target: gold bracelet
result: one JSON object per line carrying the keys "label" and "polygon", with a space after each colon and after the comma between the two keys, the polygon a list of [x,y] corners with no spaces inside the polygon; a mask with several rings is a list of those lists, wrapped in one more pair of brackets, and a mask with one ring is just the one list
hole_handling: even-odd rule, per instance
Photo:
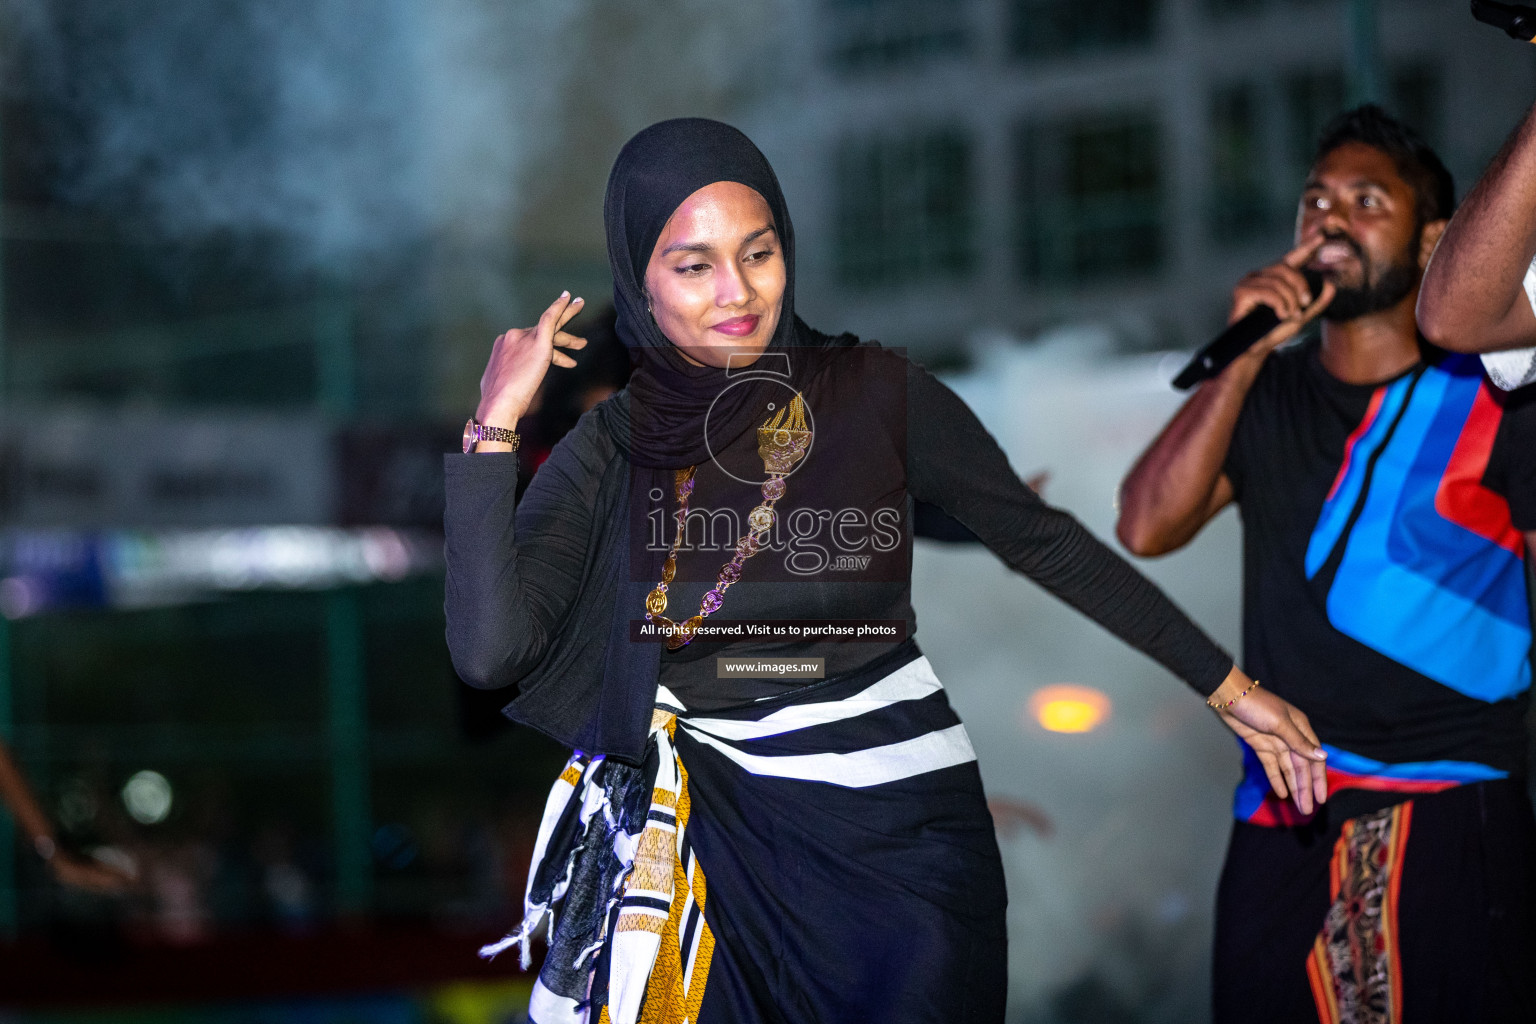
{"label": "gold bracelet", "polygon": [[1208,699],[1207,702],[1208,707],[1218,711],[1224,711],[1232,706],[1261,684],[1256,678],[1249,687],[1230,700],[1224,703],[1219,705]]}

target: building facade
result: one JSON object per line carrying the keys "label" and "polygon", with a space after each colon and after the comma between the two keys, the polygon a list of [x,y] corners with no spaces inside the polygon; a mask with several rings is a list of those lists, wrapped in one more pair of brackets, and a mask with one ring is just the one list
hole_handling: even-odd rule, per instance
{"label": "building facade", "polygon": [[783,62],[790,87],[752,113],[749,124],[783,176],[801,238],[800,305],[815,320],[938,358],[983,332],[1030,336],[1064,323],[1094,323],[1111,328],[1129,348],[1194,347],[1222,323],[1229,288],[1244,272],[1273,261],[1287,249],[1297,196],[1321,125],[1360,97],[1373,96],[1428,137],[1467,189],[1531,100],[1536,70],[1530,52],[1470,18],[1464,5],[1412,0],[1369,6],[1356,0],[804,0],[792,6]]}

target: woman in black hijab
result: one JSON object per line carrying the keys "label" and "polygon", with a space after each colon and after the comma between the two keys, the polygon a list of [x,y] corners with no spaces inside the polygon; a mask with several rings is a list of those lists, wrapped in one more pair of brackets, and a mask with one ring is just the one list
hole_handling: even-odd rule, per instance
{"label": "woman in black hijab", "polygon": [[521,944],[547,919],[550,944],[529,1011],[532,1021],[695,1022],[998,1021],[1004,1012],[1006,973],[1003,874],[973,752],[930,666],[915,644],[910,594],[912,500],[934,502],[1005,560],[1183,678],[1262,756],[1276,789],[1307,808],[1323,797],[1321,755],[1304,716],[1251,681],[1162,594],[1067,515],[1044,504],[1012,472],[994,441],[950,390],[894,352],[813,331],[793,314],[794,236],[778,183],[762,154],[739,132],[718,122],[689,118],[652,125],[625,145],[609,179],[605,216],[620,335],[637,365],[628,387],[581,419],[516,501],[515,425],[550,364],[569,366],[582,341],[560,331],[581,304],[563,294],[534,327],[497,338],[463,454],[447,458],[447,636],[459,674],[476,687],[516,687],[506,713],[575,749],[549,799],[520,928],[485,954]]}

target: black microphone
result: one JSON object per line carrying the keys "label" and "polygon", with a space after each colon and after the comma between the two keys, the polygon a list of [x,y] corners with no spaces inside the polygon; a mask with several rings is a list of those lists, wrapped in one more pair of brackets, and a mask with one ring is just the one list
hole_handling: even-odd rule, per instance
{"label": "black microphone", "polygon": [[[1185,391],[1198,383],[1217,375],[1253,345],[1270,333],[1282,320],[1268,304],[1261,304],[1232,324],[1197,353],[1172,381],[1173,388]],[[1323,279],[1319,272],[1302,268],[1301,272],[1315,300],[1323,285]]]}
{"label": "black microphone", "polygon": [[1513,39],[1528,42],[1536,41],[1536,8],[1502,3],[1491,0],[1471,0],[1471,13],[1476,20],[1500,29]]}

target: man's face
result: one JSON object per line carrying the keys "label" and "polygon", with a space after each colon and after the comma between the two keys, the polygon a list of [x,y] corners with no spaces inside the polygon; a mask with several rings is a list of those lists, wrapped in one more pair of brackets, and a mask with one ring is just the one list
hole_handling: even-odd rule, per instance
{"label": "man's face", "polygon": [[1313,167],[1301,198],[1297,223],[1297,243],[1321,237],[1325,240],[1307,266],[1334,280],[1338,293],[1323,316],[1340,323],[1393,307],[1415,292],[1422,272],[1419,260],[1421,226],[1417,217],[1417,197],[1412,187],[1401,178],[1390,156],[1365,143],[1348,142],[1328,153]]}

